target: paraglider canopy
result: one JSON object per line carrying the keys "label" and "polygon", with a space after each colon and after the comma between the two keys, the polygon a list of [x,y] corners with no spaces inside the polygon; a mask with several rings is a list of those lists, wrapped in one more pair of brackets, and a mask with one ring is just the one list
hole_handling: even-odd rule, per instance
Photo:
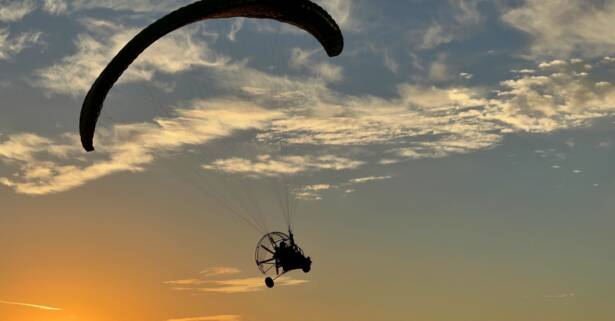
{"label": "paraglider canopy", "polygon": [[99,76],[87,94],[82,107],[80,118],[80,132],[82,145],[86,151],[94,151],[93,139],[97,122],[107,94],[123,73],[135,60],[140,54],[159,39],[171,32],[189,24],[203,20],[210,19],[241,17],[271,19],[294,25],[313,35],[321,44],[329,56],[336,56],[342,53],[344,45],[343,36],[339,27],[333,18],[322,8],[309,0],[202,0],[174,11],[150,25],[134,37],[113,59]]}

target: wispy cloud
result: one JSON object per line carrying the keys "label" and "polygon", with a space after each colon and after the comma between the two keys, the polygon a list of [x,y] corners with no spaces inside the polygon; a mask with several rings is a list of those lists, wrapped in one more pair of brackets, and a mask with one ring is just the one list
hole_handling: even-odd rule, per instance
{"label": "wispy cloud", "polygon": [[317,184],[305,186],[297,190],[294,194],[297,199],[304,200],[309,200],[314,201],[322,199],[321,192],[337,188],[338,187],[333,185],[327,184]]}
{"label": "wispy cloud", "polygon": [[70,10],[75,11],[80,10],[103,9],[109,9],[117,11],[142,12],[167,12],[178,8],[191,2],[190,0],[182,0],[169,2],[154,0],[105,0],[101,1],[81,0],[74,0],[69,2],[68,2]]}
{"label": "wispy cloud", "polygon": [[29,14],[41,8],[45,12],[56,15],[90,10],[103,9],[113,10],[119,12],[126,11],[132,13],[168,12],[191,2],[190,0],[183,0],[171,2],[164,2],[153,0],[104,0],[100,1],[82,0],[74,0],[70,1],[64,0],[43,0],[39,1],[29,0],[6,2],[0,8],[0,22],[12,22],[20,20]]}
{"label": "wispy cloud", "polygon": [[201,273],[201,274],[208,277],[217,276],[229,275],[241,273],[241,270],[237,268],[233,267],[213,267],[205,269]]}
{"label": "wispy cloud", "polygon": [[337,190],[341,189],[344,193],[349,194],[356,191],[355,185],[364,184],[381,181],[387,180],[392,178],[392,176],[367,176],[369,177],[364,177],[352,179],[341,183],[337,185],[327,184],[320,184],[308,185],[298,189],[295,191],[295,195],[298,199],[305,200],[315,201],[323,199],[322,193],[326,191]]}
{"label": "wispy cloud", "polygon": [[36,2],[32,0],[24,0],[22,1],[4,1],[0,6],[0,62],[11,59],[16,55],[26,49],[42,43],[41,36],[43,32],[37,31],[23,31],[17,32],[11,31],[7,25],[22,20],[28,15],[36,10],[37,6]]}
{"label": "wispy cloud", "polygon": [[[191,289],[192,291],[223,294],[231,294],[255,292],[261,291],[266,289],[263,277],[254,277],[252,278],[244,278],[210,281],[211,286],[205,287],[200,287],[195,289]],[[290,277],[281,277],[276,280],[276,286],[295,286],[308,283],[307,280],[294,279]]]}
{"label": "wispy cloud", "polygon": [[[170,286],[172,290],[179,291],[185,291],[197,293],[207,293],[230,294],[256,292],[266,289],[263,277],[243,277],[229,278],[230,275],[239,273],[239,269],[228,267],[218,268],[206,269],[202,274],[208,278],[202,279],[188,279],[168,281],[162,283]],[[309,282],[307,280],[295,279],[291,277],[286,276],[276,279],[276,286],[295,286],[304,284]]]}
{"label": "wispy cloud", "polygon": [[[86,31],[78,35],[75,44],[78,52],[64,58],[58,63],[38,71],[37,76],[34,83],[52,93],[81,96],[89,88],[100,72],[112,58],[139,30],[108,21],[96,19],[83,19],[81,23]],[[210,50],[206,42],[196,36],[199,32],[194,28],[185,28],[158,41],[133,64],[120,79],[120,83],[152,80],[156,73],[176,73],[189,70],[193,68],[207,66],[211,67],[224,65],[229,62],[228,58],[217,54]]]}
{"label": "wispy cloud", "polygon": [[44,0],[43,9],[45,11],[51,14],[57,15],[65,13],[68,9],[68,3],[64,0]]}
{"label": "wispy cloud", "polygon": [[0,300],[0,304],[11,305],[26,307],[36,309],[50,311],[61,311],[64,309],[44,305],[40,305],[34,304],[25,303],[6,301]]}
{"label": "wispy cloud", "polygon": [[368,177],[364,177],[352,179],[351,178],[350,183],[355,184],[365,183],[379,181],[387,180],[392,178],[392,176],[370,176]]}
{"label": "wispy cloud", "polygon": [[190,286],[202,284],[207,281],[205,281],[198,279],[182,279],[180,280],[175,280],[167,281],[163,282],[163,284],[177,286]]}
{"label": "wispy cloud", "polygon": [[0,179],[0,183],[13,188],[19,193],[34,195],[50,194],[68,190],[104,176],[123,171],[136,172],[143,171],[146,165],[150,164],[163,154],[191,145],[204,144],[215,139],[229,136],[235,131],[254,129],[262,126],[273,117],[278,117],[278,113],[247,105],[242,102],[220,101],[193,101],[184,109],[178,109],[176,117],[156,119],[154,123],[121,124],[106,129],[102,127],[97,139],[103,151],[88,160],[84,159],[77,137],[73,134],[67,134],[54,141],[32,134],[12,135],[0,143],[0,158],[7,163],[17,165],[21,172],[13,176]]}
{"label": "wispy cloud", "polygon": [[245,20],[245,18],[239,18],[234,21],[228,34],[227,37],[230,41],[236,41],[236,37],[243,27]]}
{"label": "wispy cloud", "polygon": [[559,293],[557,294],[550,294],[544,295],[544,298],[551,299],[568,299],[576,297],[576,294],[574,293]]}
{"label": "wispy cloud", "polygon": [[0,22],[13,22],[18,21],[22,19],[29,14],[35,10],[37,6],[35,1],[29,0],[23,0],[21,1],[13,1],[3,2],[0,8]]}
{"label": "wispy cloud", "polygon": [[297,69],[304,69],[306,70],[316,77],[328,82],[340,82],[343,78],[343,71],[341,67],[324,61],[317,61],[316,56],[321,57],[321,55],[317,55],[320,51],[320,49],[309,51],[304,50],[300,48],[293,48],[291,52],[291,57],[289,61],[290,67]]}
{"label": "wispy cloud", "polygon": [[539,74],[523,75],[521,78],[503,81],[496,99],[491,100],[491,105],[495,107],[485,116],[496,121],[503,122],[509,127],[508,131],[551,132],[558,130],[586,125],[595,119],[612,114],[615,110],[615,88],[594,86],[599,81],[593,73],[593,68],[587,64],[572,64],[559,60],[555,60],[541,63],[543,71]]}
{"label": "wispy cloud", "polygon": [[479,25],[483,19],[478,7],[480,0],[449,0],[447,9],[443,15],[447,18],[434,21],[429,25],[416,34],[422,34],[421,42],[418,47],[422,49],[432,49],[439,46],[467,36],[472,27]]}
{"label": "wispy cloud", "polygon": [[356,31],[360,30],[360,24],[357,18],[357,6],[358,2],[350,0],[316,0],[316,2],[325,8],[345,31]]}
{"label": "wispy cloud", "polygon": [[312,155],[302,156],[278,156],[274,158],[270,155],[259,155],[256,160],[252,160],[240,158],[221,159],[217,160],[210,164],[202,166],[206,169],[220,171],[228,173],[238,173],[250,176],[268,176],[289,175],[312,171],[327,170],[342,170],[355,169],[363,165],[363,162],[333,155],[311,156]]}
{"label": "wispy cloud", "polygon": [[16,35],[12,35],[7,29],[0,28],[0,61],[10,59],[24,50],[37,44],[41,43],[41,32],[23,32]]}
{"label": "wispy cloud", "polygon": [[564,58],[574,55],[580,55],[591,58],[612,53],[615,49],[615,39],[607,32],[601,31],[615,29],[615,3],[611,1],[593,1],[579,0],[557,1],[527,0],[505,12],[502,17],[505,22],[531,36],[532,40],[529,55],[536,58],[557,56]]}

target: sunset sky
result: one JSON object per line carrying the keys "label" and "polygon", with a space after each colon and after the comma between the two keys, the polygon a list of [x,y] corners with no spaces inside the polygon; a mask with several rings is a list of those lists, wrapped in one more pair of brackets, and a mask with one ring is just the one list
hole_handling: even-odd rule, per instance
{"label": "sunset sky", "polygon": [[[342,321],[610,321],[615,319],[615,145],[615,0],[317,0],[339,23],[347,43],[341,57],[329,58],[314,38],[297,28],[272,21],[229,19],[196,23],[167,36],[146,51],[123,76],[107,98],[96,137],[97,152],[85,154],[78,139],[78,118],[84,95],[106,64],[140,29],[190,1],[135,0],[0,0],[0,321]],[[298,243],[314,262],[311,273],[291,272],[268,290],[254,262],[254,250],[265,229],[254,228],[245,218],[265,224],[267,232],[287,230],[278,201],[284,181],[297,201],[294,229]]]}

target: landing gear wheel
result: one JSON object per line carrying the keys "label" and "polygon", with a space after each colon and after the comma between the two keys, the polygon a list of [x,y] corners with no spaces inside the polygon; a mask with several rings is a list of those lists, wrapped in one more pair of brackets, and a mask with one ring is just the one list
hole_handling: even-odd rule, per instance
{"label": "landing gear wheel", "polygon": [[306,267],[305,265],[302,269],[303,272],[305,273],[309,273],[311,269],[311,266],[307,265]]}
{"label": "landing gear wheel", "polygon": [[273,288],[274,286],[274,281],[271,277],[267,277],[265,280],[265,283],[268,288]]}

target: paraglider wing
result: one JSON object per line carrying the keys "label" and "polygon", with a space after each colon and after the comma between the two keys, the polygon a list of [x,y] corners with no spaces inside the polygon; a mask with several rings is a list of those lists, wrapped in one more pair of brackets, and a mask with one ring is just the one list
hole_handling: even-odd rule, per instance
{"label": "paraglider wing", "polygon": [[93,138],[97,121],[102,109],[104,101],[108,93],[123,73],[137,58],[141,53],[158,40],[171,32],[189,24],[203,20],[210,19],[240,17],[271,19],[294,25],[310,33],[321,43],[328,55],[332,57],[341,54],[344,45],[341,30],[333,18],[322,8],[309,0],[201,0],[177,10],[158,20],[143,30],[130,41],[113,59],[99,76],[87,94],[82,107],[80,118],[80,132],[82,144],[86,151],[94,151]]}

